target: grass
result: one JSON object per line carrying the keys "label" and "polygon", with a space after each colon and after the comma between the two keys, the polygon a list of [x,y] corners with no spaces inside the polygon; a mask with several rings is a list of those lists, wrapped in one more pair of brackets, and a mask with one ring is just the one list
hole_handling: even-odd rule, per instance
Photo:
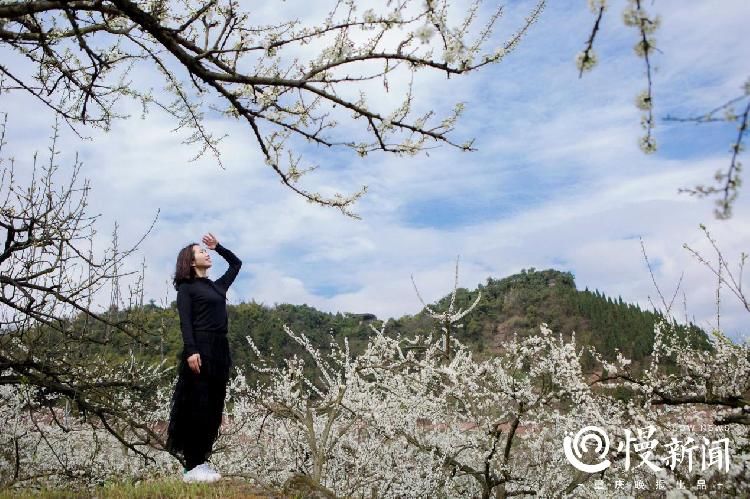
{"label": "grass", "polygon": [[214,483],[184,483],[180,480],[175,478],[161,478],[138,483],[114,483],[92,489],[85,489],[81,490],[60,488],[36,490],[31,489],[9,490],[0,490],[0,499],[10,499],[30,497],[49,499],[76,498],[110,498],[114,499],[139,498],[220,498],[238,499],[240,498],[257,499],[284,498],[281,494],[270,492],[249,483],[245,480],[226,478]]}

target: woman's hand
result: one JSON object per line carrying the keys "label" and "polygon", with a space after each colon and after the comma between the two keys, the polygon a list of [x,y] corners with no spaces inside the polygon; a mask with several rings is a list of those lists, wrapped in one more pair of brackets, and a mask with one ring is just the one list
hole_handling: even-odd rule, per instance
{"label": "woman's hand", "polygon": [[209,232],[209,233],[203,236],[202,241],[209,249],[213,250],[217,247],[218,241],[214,235]]}
{"label": "woman's hand", "polygon": [[201,361],[199,352],[187,357],[187,361],[190,368],[194,373],[199,374],[200,372]]}

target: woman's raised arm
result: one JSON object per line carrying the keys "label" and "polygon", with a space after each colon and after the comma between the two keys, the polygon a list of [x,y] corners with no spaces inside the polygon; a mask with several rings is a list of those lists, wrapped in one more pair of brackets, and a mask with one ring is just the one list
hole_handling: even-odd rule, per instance
{"label": "woman's raised arm", "polygon": [[235,279],[242,265],[241,260],[229,250],[221,245],[213,234],[209,233],[203,236],[202,240],[208,248],[214,250],[228,262],[229,266],[228,270],[218,279],[214,283],[225,291],[226,291]]}
{"label": "woman's raised arm", "polygon": [[217,285],[226,290],[227,290],[237,276],[242,265],[242,261],[232,252],[218,243],[216,244],[215,251],[225,259],[229,265],[229,267],[225,273],[221,277],[215,281]]}

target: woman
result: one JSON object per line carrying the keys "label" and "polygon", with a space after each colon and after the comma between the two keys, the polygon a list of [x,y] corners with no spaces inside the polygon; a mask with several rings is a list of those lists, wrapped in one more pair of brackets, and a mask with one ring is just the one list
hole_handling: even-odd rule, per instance
{"label": "woman", "polygon": [[200,481],[204,482],[217,480],[222,477],[206,463],[218,434],[219,427],[221,423],[227,384],[232,361],[227,339],[226,293],[239,271],[242,263],[232,252],[220,245],[216,238],[210,232],[201,239],[208,249],[214,250],[228,262],[229,268],[218,280],[212,281],[206,275],[212,264],[209,252],[194,242],[181,250],[178,255],[173,283],[177,291],[177,304],[184,347],[178,373],[178,379],[172,400],[167,442],[167,449],[185,463],[184,482]]}

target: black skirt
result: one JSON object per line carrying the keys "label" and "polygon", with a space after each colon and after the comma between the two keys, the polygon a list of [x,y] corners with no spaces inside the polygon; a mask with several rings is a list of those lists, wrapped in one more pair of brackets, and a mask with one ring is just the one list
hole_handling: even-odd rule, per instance
{"label": "black skirt", "polygon": [[228,380],[232,363],[226,332],[194,331],[196,344],[200,354],[201,362],[200,372],[196,374],[188,367],[186,351],[182,351],[178,368],[178,376],[170,406],[170,417],[166,447],[169,452],[190,468],[205,461],[210,454],[221,423]]}

